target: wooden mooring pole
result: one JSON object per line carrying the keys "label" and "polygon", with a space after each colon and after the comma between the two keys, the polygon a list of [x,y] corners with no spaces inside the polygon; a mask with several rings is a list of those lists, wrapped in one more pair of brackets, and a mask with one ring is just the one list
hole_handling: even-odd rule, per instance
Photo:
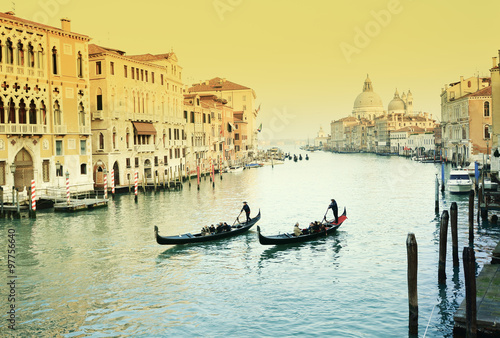
{"label": "wooden mooring pole", "polygon": [[458,243],[458,232],[457,227],[458,215],[458,209],[457,204],[456,202],[452,202],[450,209],[450,220],[451,226],[452,246],[453,266],[458,268],[459,264]]}
{"label": "wooden mooring pole", "polygon": [[418,260],[418,255],[417,244],[415,236],[413,233],[408,233],[406,244],[407,248],[407,264],[408,266],[407,271],[408,291],[409,313],[409,335],[418,335],[418,301],[417,282]]}
{"label": "wooden mooring pole", "polygon": [[464,273],[465,279],[466,303],[466,331],[467,337],[477,337],[477,319],[476,296],[476,282],[475,271],[476,267],[475,256],[473,248],[469,247],[464,247],[463,254]]}
{"label": "wooden mooring pole", "polygon": [[444,210],[442,214],[440,227],[439,250],[439,256],[438,279],[438,284],[445,284],[446,280],[446,275],[445,271],[446,263],[446,254],[447,238],[447,234],[449,215],[447,210]]}
{"label": "wooden mooring pole", "polygon": [[[473,243],[474,241],[474,198],[475,194],[473,190],[471,190],[469,194],[469,243]],[[478,200],[478,206],[480,209],[480,203]],[[479,215],[479,211],[478,209],[478,213]]]}
{"label": "wooden mooring pole", "polygon": [[435,188],[435,213],[438,214],[439,214],[439,181],[436,173]]}

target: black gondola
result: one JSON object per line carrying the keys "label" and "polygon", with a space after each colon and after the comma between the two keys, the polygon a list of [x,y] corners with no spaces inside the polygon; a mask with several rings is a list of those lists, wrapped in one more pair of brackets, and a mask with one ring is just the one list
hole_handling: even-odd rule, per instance
{"label": "black gondola", "polygon": [[260,231],[260,227],[257,225],[257,230],[260,244],[265,245],[270,245],[287,244],[298,243],[308,241],[317,238],[326,236],[334,233],[347,218],[346,215],[346,208],[344,208],[344,212],[339,218],[337,223],[330,221],[326,221],[322,223],[326,226],[326,230],[318,232],[309,233],[298,236],[291,234],[285,233],[272,236],[263,236]]}
{"label": "black gondola", "polygon": [[193,234],[189,233],[184,234],[175,236],[160,236],[158,233],[158,228],[156,225],[154,228],[155,235],[157,243],[163,245],[169,245],[184,244],[204,242],[218,240],[224,238],[235,236],[246,232],[255,224],[260,220],[261,216],[260,210],[256,217],[250,219],[250,221],[242,223],[232,226],[230,231],[226,231],[212,234],[203,235],[201,232]]}

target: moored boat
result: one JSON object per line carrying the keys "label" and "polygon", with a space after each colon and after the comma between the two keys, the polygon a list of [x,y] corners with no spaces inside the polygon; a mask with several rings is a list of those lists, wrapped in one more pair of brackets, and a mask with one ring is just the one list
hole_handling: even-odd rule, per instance
{"label": "moored boat", "polygon": [[246,232],[255,224],[260,220],[261,216],[260,209],[259,212],[255,217],[250,219],[250,221],[233,225],[229,231],[225,231],[213,233],[206,234],[198,233],[193,234],[189,233],[182,234],[175,236],[163,236],[159,235],[159,231],[157,226],[154,227],[155,237],[158,244],[165,245],[187,244],[192,243],[197,243],[217,240],[242,234]]}
{"label": "moored boat", "polygon": [[457,169],[451,170],[447,184],[448,185],[448,189],[450,193],[467,193],[473,189],[473,182],[469,175],[467,171],[462,169],[459,166]]}
{"label": "moored boat", "polygon": [[260,228],[261,227],[257,226],[257,230],[260,244],[265,245],[272,245],[287,244],[298,243],[307,241],[322,237],[332,234],[338,229],[347,218],[346,215],[346,207],[342,215],[338,217],[338,222],[336,223],[332,221],[324,221],[320,224],[324,225],[324,230],[316,232],[301,234],[303,235],[296,236],[293,234],[285,233],[272,236],[265,236],[261,234]]}

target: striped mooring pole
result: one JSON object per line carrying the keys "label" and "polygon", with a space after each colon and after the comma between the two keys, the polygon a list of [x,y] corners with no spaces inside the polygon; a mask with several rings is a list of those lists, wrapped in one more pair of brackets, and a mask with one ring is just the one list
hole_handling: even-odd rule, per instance
{"label": "striped mooring pole", "polygon": [[115,193],[115,188],[114,173],[114,169],[112,169],[111,172],[111,186],[112,192],[113,198]]}
{"label": "striped mooring pole", "polygon": [[69,177],[69,173],[66,173],[66,193],[67,203],[69,206],[70,202],[70,192]]}
{"label": "striped mooring pole", "polygon": [[32,180],[31,183],[31,199],[32,211],[35,212],[36,210],[36,193],[35,184],[35,180]]}
{"label": "striped mooring pole", "polygon": [[104,175],[104,198],[106,199],[108,198],[107,187],[108,189],[107,180],[107,171]]}
{"label": "striped mooring pole", "polygon": [[134,188],[135,200],[137,203],[138,189],[138,172],[136,171],[134,175]]}

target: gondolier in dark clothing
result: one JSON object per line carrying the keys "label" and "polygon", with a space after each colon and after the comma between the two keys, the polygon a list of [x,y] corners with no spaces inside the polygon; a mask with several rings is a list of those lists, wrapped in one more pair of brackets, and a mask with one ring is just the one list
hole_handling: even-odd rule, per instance
{"label": "gondolier in dark clothing", "polygon": [[328,209],[332,209],[334,216],[335,220],[334,221],[336,224],[338,221],[338,207],[336,202],[335,199],[331,199],[331,202],[328,208]]}
{"label": "gondolier in dark clothing", "polygon": [[243,204],[243,207],[241,211],[243,212],[244,210],[246,214],[246,221],[249,222],[251,220],[250,215],[250,208],[247,203],[248,202],[243,202],[244,206]]}

